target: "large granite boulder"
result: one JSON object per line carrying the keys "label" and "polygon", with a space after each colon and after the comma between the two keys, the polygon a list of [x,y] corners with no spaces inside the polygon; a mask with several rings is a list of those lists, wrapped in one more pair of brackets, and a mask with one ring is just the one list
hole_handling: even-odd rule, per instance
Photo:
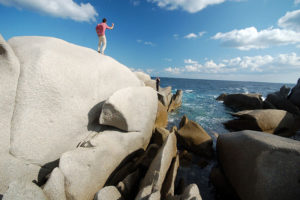
{"label": "large granite boulder", "polygon": [[145,176],[140,185],[140,190],[135,199],[137,200],[150,197],[151,195],[157,192],[159,193],[154,195],[155,197],[159,196],[160,198],[160,192],[164,182],[166,176],[170,166],[173,159],[176,155],[177,154],[176,137],[174,133],[171,133],[164,144],[160,149],[150,165],[148,170]]}
{"label": "large granite boulder", "polygon": [[168,112],[171,112],[180,107],[182,103],[182,99],[183,91],[181,90],[177,90],[175,95],[174,93],[171,100],[171,101],[168,107]]}
{"label": "large granite boulder", "polygon": [[9,187],[5,194],[3,196],[2,200],[49,200],[43,192],[42,189],[32,182],[21,179],[20,180],[12,181],[14,182],[10,183]]}
{"label": "large granite boulder", "polygon": [[148,87],[129,87],[117,91],[104,103],[100,117],[99,123],[103,125],[109,125],[120,129],[124,131],[142,131],[148,127],[150,122],[152,127],[156,116],[158,103],[156,93],[152,88]]}
{"label": "large granite boulder", "polygon": [[257,109],[261,109],[263,105],[262,96],[261,94],[229,94],[222,97],[225,105],[233,108],[238,110]]}
{"label": "large granite boulder", "polygon": [[14,51],[20,62],[21,72],[18,81],[17,95],[14,102],[16,102],[11,124],[10,154],[36,164],[43,165],[59,158],[62,153],[75,148],[78,143],[90,133],[86,131],[90,122],[99,117],[98,113],[92,110],[98,103],[104,101],[116,91],[123,88],[131,86],[140,86],[141,84],[137,77],[126,67],[113,59],[107,56],[100,55],[94,50],[72,44],[59,39],[46,37],[15,37],[7,41]]}
{"label": "large granite boulder", "polygon": [[289,96],[288,95],[288,99],[291,100],[289,101],[298,107],[299,109],[300,107],[300,79],[299,77],[297,84],[293,87]]}
{"label": "large granite boulder", "polygon": [[234,113],[232,115],[239,118],[225,122],[224,125],[227,129],[235,131],[248,130],[252,130],[261,131],[273,134],[284,136],[290,136],[294,134],[300,127],[300,120],[294,117],[294,115],[288,112],[283,110],[269,109],[265,109],[261,110],[247,110]]}
{"label": "large granite boulder", "polygon": [[213,155],[213,150],[212,146],[213,142],[212,139],[202,127],[197,123],[191,120],[190,120],[185,116],[183,116],[179,125],[179,129],[176,132],[178,140],[178,142],[186,148],[186,149],[191,151],[199,155],[210,157]]}
{"label": "large granite boulder", "polygon": [[294,200],[299,198],[300,194],[300,184],[299,180],[300,174],[299,168],[300,164],[300,142],[293,140],[261,132],[251,131],[242,131],[219,135],[217,142],[217,149],[219,161],[227,178],[241,199],[246,200],[262,199],[283,200]]}
{"label": "large granite boulder", "polygon": [[14,52],[10,46],[3,38],[0,33],[0,95],[0,137],[0,153],[4,152],[8,152],[10,145],[10,134],[11,122],[13,114],[15,103],[15,98],[17,89],[17,85],[20,71],[20,65],[19,61]]}
{"label": "large granite boulder", "polygon": [[290,88],[287,88],[285,85],[280,88],[280,91],[268,94],[266,100],[265,99],[265,104],[270,104],[274,106],[275,108],[288,111],[289,112],[295,114],[300,114],[300,112],[299,108],[290,101],[287,97],[288,97],[288,93],[290,90]]}

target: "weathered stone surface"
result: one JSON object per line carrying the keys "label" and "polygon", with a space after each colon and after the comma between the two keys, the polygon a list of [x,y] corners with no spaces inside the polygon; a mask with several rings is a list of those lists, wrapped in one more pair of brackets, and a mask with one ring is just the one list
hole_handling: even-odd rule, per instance
{"label": "weathered stone surface", "polygon": [[300,108],[300,79],[299,77],[297,84],[293,87],[289,96],[288,95],[288,99],[291,100],[289,101]]}
{"label": "weathered stone surface", "polygon": [[41,188],[40,188],[32,182],[20,179],[11,183],[10,184],[8,189],[6,192],[3,197],[3,200],[47,200],[47,198],[43,192]]}
{"label": "weathered stone surface", "polygon": [[164,106],[168,107],[171,101],[172,97],[172,87],[170,86],[165,88],[160,88],[160,90],[158,94],[158,98],[159,100]]}
{"label": "weathered stone surface", "polygon": [[299,180],[300,174],[299,168],[300,164],[300,142],[293,140],[261,132],[251,131],[241,131],[220,135],[217,141],[217,149],[219,161],[226,176],[234,188],[240,198],[244,200],[263,199],[282,200],[280,199],[291,200],[298,199],[300,195],[300,184]]}
{"label": "weathered stone surface", "polygon": [[261,109],[262,107],[263,102],[261,96],[261,94],[229,94],[224,97],[224,104],[227,106],[240,110]]}
{"label": "weathered stone surface", "polygon": [[242,111],[232,114],[234,116],[239,118],[224,123],[225,127],[231,130],[237,131],[244,130],[252,130],[261,131],[273,134],[285,136],[289,136],[293,135],[300,126],[300,121],[295,118],[292,114],[287,112],[283,110],[270,109],[266,109],[262,110],[248,110]]}
{"label": "weathered stone surface", "polygon": [[120,193],[116,187],[114,186],[107,186],[103,188],[97,192],[94,198],[94,200],[123,200],[123,199]]}
{"label": "weathered stone surface", "polygon": [[282,86],[280,90],[280,91],[275,92],[267,95],[267,97],[265,101],[266,102],[269,104],[272,104],[275,108],[288,111],[289,112],[295,114],[300,114],[300,112],[299,108],[292,103],[287,97],[288,92],[290,89],[285,86]]}
{"label": "weathered stone surface", "polygon": [[134,72],[134,73],[140,81],[142,81],[143,84],[147,83],[146,82],[151,80],[151,79],[150,75],[147,74],[143,72]]}
{"label": "weathered stone surface", "polygon": [[162,146],[166,140],[168,136],[170,133],[167,129],[163,128],[156,128],[153,134],[151,139],[151,143],[154,143],[160,145],[158,146]]}
{"label": "weathered stone surface", "polygon": [[171,164],[172,160],[176,155],[177,151],[176,142],[176,137],[174,133],[171,133],[168,137],[166,141],[157,154],[153,160],[145,176],[140,185],[140,190],[138,194],[135,199],[137,200],[141,199],[161,190],[162,186],[169,168]]}
{"label": "weathered stone surface", "polygon": [[167,108],[159,101],[158,100],[157,114],[155,122],[155,127],[160,127],[165,128],[167,126],[168,122],[168,115]]}
{"label": "weathered stone surface", "polygon": [[146,87],[129,87],[117,91],[104,103],[100,117],[99,122],[104,125],[109,125],[120,129],[126,131],[142,131],[149,128],[149,126],[153,126],[156,118],[158,102],[156,92],[152,88]]}
{"label": "weathered stone surface", "polygon": [[107,56],[100,55],[94,50],[72,44],[59,39],[46,37],[14,37],[8,41],[19,60],[21,64],[21,73],[18,81],[18,85],[15,108],[11,126],[11,140],[10,152],[15,156],[40,165],[50,162],[59,158],[63,152],[76,148],[77,144],[90,133],[86,131],[87,127],[92,120],[100,116],[91,111],[93,107],[106,99],[117,90],[131,86],[140,86],[141,84],[137,77],[126,67],[113,59]]}
{"label": "weathered stone surface", "polygon": [[177,173],[177,172],[179,165],[179,155],[177,155],[176,158],[174,158],[172,162],[168,172],[165,178],[165,180],[162,187],[161,192],[161,198],[164,199],[165,199],[170,196],[174,196],[175,185],[175,181]]}
{"label": "weathered stone surface", "polygon": [[168,108],[168,112],[171,112],[180,107],[182,103],[182,97],[183,93],[182,90],[178,90],[177,89],[176,94],[173,95],[170,103]]}
{"label": "weathered stone surface", "polygon": [[8,152],[10,145],[10,135],[11,121],[13,114],[18,81],[20,70],[20,65],[19,61],[14,52],[8,43],[4,39],[0,33],[0,95],[0,137],[0,153],[4,152]]}
{"label": "weathered stone surface", "polygon": [[149,80],[145,82],[145,85],[149,87],[150,87],[156,91],[156,81],[154,80]]}
{"label": "weathered stone surface", "polygon": [[207,157],[211,157],[213,153],[212,144],[212,139],[202,127],[197,123],[191,120],[190,120],[185,116],[183,116],[180,123],[178,133],[177,131],[178,142],[184,146],[187,149],[199,155],[202,155]]}
{"label": "weathered stone surface", "polygon": [[76,200],[88,200],[93,198],[96,192],[102,188],[109,177],[125,158],[140,149],[145,149],[149,143],[152,133],[152,126],[151,128],[142,132],[129,132],[127,133],[107,130],[98,134],[88,142],[91,144],[91,148],[84,148],[80,147],[72,151],[64,153],[60,159],[59,167],[65,176],[65,188],[67,197]]}
{"label": "weathered stone surface", "polygon": [[[31,182],[34,180],[38,180],[39,174],[41,167],[36,165],[34,165],[24,161],[25,160],[19,159],[14,157],[8,153],[3,153],[1,154],[0,155],[1,159],[0,166],[0,194],[3,194],[7,190],[10,183],[19,179],[25,180],[26,181]],[[41,173],[40,176],[42,176]]]}
{"label": "weathered stone surface", "polygon": [[64,176],[59,168],[55,168],[52,172],[50,176],[43,189],[44,194],[48,197],[49,200],[66,200],[65,190],[64,183],[65,185]]}

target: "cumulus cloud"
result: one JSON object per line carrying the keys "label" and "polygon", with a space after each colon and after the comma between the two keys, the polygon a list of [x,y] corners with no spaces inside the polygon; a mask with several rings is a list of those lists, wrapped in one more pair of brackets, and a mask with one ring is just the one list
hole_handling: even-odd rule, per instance
{"label": "cumulus cloud", "polygon": [[[288,12],[284,15],[286,16],[281,17],[278,21],[278,25],[283,28],[288,29],[294,30],[299,32],[300,30],[300,10],[294,10],[296,11]],[[300,0],[299,1],[300,3]]]}
{"label": "cumulus cloud", "polygon": [[46,14],[51,16],[63,18],[67,19],[68,18],[76,21],[85,22],[96,21],[96,16],[98,16],[98,14],[93,6],[89,3],[82,3],[78,4],[72,0],[0,0],[0,4],[7,6],[11,6],[15,7],[19,9],[27,9],[39,12],[39,13]]}
{"label": "cumulus cloud", "polygon": [[277,29],[271,28],[259,31],[254,27],[251,27],[243,29],[237,30],[233,30],[229,32],[223,33],[219,32],[211,39],[220,40],[224,46],[237,48],[237,49],[241,50],[260,49],[267,48],[273,45],[280,45],[295,44],[300,42],[300,33],[292,30],[282,29]]}
{"label": "cumulus cloud", "polygon": [[174,74],[180,74],[178,73],[185,71],[182,69],[177,67],[171,68],[173,67],[167,67],[169,68],[165,68],[164,71]]}
{"label": "cumulus cloud", "polygon": [[267,73],[271,74],[275,72],[281,72],[295,70],[300,70],[300,57],[296,53],[292,53],[288,54],[280,54],[276,56],[266,55],[237,57],[229,59],[225,59],[220,62],[216,62],[213,60],[208,60],[203,63],[189,59],[184,60],[184,67],[173,67],[175,68],[169,67],[164,70],[173,74],[177,74],[185,72],[186,73],[205,73],[209,74],[213,73],[217,74],[217,73],[221,74],[236,73],[240,72],[241,73],[254,73],[252,72],[261,73]]}
{"label": "cumulus cloud", "polygon": [[151,2],[157,4],[159,7],[164,8],[168,10],[172,10],[181,9],[190,13],[194,13],[198,12],[211,5],[220,4],[226,1],[227,0],[148,0],[148,2]]}
{"label": "cumulus cloud", "polygon": [[197,34],[193,33],[187,34],[189,35],[184,36],[184,38],[189,39],[202,37],[206,32],[202,31],[204,32],[200,32]]}

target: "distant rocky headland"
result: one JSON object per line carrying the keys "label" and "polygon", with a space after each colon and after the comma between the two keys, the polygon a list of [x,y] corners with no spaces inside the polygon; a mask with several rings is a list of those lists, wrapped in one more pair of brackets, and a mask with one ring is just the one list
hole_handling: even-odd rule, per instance
{"label": "distant rocky headland", "polygon": [[234,119],[223,123],[227,129],[234,132],[217,135],[216,150],[213,146],[213,139],[199,124],[183,116],[179,124],[167,130],[168,114],[181,107],[183,91],[179,90],[173,95],[171,86],[156,90],[155,80],[143,72],[134,72],[110,57],[102,55],[91,49],[75,45],[56,38],[44,37],[14,37],[6,42],[0,34],[0,144],[1,161],[0,166],[0,199],[53,200],[141,200],[165,200],[201,200],[201,192],[196,184],[186,185],[184,179],[176,180],[178,167],[188,167],[191,162],[195,162],[196,156],[200,170],[215,158],[217,165],[211,170],[210,178],[220,199],[240,199],[244,200],[275,199],[293,200],[300,198],[300,142],[291,138],[300,128],[300,81],[291,89],[284,86],[278,92],[270,93],[264,101],[260,94],[222,94],[217,100],[223,101],[225,106],[232,108]]}

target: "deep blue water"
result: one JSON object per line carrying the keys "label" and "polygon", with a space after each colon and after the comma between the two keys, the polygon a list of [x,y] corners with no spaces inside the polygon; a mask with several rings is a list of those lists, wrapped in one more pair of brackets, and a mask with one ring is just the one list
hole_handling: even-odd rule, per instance
{"label": "deep blue water", "polygon": [[[224,103],[214,100],[222,93],[258,93],[262,94],[264,98],[270,93],[278,91],[283,84],[281,83],[271,83],[251,82],[229,81],[204,80],[190,79],[166,78],[161,78],[160,86],[163,87],[172,86],[172,92],[175,93],[177,89],[183,90],[182,106],[174,112],[169,114],[169,120],[168,129],[176,124],[177,128],[181,118],[185,114],[190,119],[200,124],[212,137],[214,141],[214,147],[215,149],[216,138],[214,133],[223,134],[229,133],[224,127],[222,123],[233,118],[229,113],[233,111],[222,104]],[[195,183],[198,185],[203,200],[211,200],[216,199],[214,188],[209,181],[209,174],[211,169],[216,163],[216,158],[210,162],[209,165],[203,169],[202,169],[195,163],[188,168],[182,167],[179,168],[177,178],[184,177],[186,184]],[[293,87],[293,84],[285,84],[289,87]]]}

